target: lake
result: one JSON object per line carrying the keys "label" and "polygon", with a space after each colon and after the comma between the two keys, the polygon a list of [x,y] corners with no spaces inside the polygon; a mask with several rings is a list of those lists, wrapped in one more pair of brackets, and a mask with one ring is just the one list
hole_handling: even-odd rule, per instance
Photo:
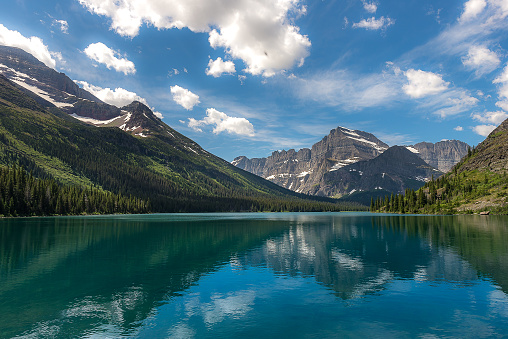
{"label": "lake", "polygon": [[232,214],[171,214],[5,219],[0,221],[0,338],[225,338],[376,338],[459,338],[508,337],[508,216],[407,216],[363,213],[236,213]]}

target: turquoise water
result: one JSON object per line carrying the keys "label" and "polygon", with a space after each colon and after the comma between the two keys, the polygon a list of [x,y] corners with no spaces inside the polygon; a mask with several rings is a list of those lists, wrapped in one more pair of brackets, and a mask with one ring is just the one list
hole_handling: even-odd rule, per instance
{"label": "turquoise water", "polygon": [[0,338],[223,338],[228,337],[251,338],[459,338],[508,337],[508,218],[492,216],[402,216],[361,213],[261,213],[257,214],[201,214],[9,219],[0,220]]}

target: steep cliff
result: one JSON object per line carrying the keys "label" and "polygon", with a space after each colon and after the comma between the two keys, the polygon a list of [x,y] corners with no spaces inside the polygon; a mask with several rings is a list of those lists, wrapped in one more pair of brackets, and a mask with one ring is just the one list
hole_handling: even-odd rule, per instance
{"label": "steep cliff", "polygon": [[309,192],[312,194],[327,196],[336,196],[351,195],[355,193],[363,192],[363,196],[367,196],[366,201],[356,200],[365,203],[369,203],[371,196],[375,196],[379,194],[384,195],[388,193],[402,193],[408,188],[416,190],[432,179],[441,176],[443,173],[429,165],[414,153],[401,146],[392,146],[382,154],[375,158],[370,160],[358,162],[333,172],[325,173],[323,180],[323,184],[314,187],[314,191]]}
{"label": "steep cliff", "polygon": [[309,149],[305,148],[298,151],[292,149],[288,151],[277,151],[267,158],[259,158],[249,159],[243,156],[235,158],[232,164],[238,167],[260,176],[288,189],[303,193],[310,193],[315,191],[315,187],[321,184],[323,177],[326,173],[335,171],[343,167],[360,161],[374,158],[387,149],[388,145],[384,143],[371,134],[366,132],[338,127]]}
{"label": "steep cliff", "polygon": [[458,140],[446,140],[435,143],[422,142],[414,145],[408,146],[414,150],[418,151],[418,154],[425,162],[433,167],[438,169],[443,172],[447,172],[465,156],[468,152],[469,145],[468,144]]}

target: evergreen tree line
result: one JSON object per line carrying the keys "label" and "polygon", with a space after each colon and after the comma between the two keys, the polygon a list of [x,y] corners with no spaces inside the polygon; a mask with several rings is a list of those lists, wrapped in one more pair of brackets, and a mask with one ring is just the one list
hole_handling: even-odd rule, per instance
{"label": "evergreen tree line", "polygon": [[[476,151],[474,148],[468,150],[468,155],[448,173],[436,179],[433,178],[422,187],[416,191],[411,189],[406,189],[404,194],[391,194],[390,196],[380,197],[371,199],[370,210],[374,212],[403,213],[438,213],[453,214],[457,212],[456,208],[463,204],[472,202],[477,199],[491,194],[491,190],[502,192],[497,194],[506,195],[506,189],[508,189],[508,176],[506,172],[502,174],[498,173],[474,171],[469,171],[459,172],[460,166],[469,158],[475,155]],[[497,213],[506,213],[502,209]]]}
{"label": "evergreen tree line", "polygon": [[129,213],[146,213],[150,211],[150,202],[130,196],[124,196],[101,190],[95,187],[82,187],[62,185],[51,179],[40,179],[27,172],[19,164],[7,167],[0,167],[0,215],[7,216],[57,215],[100,214]]}
{"label": "evergreen tree line", "polygon": [[335,203],[283,198],[274,196],[256,197],[217,197],[195,196],[174,197],[168,196],[156,199],[154,208],[149,199],[145,200],[129,195],[115,194],[92,186],[86,187],[63,185],[52,179],[38,179],[18,165],[0,167],[0,215],[5,216],[73,215],[88,214],[124,214],[133,213],[137,214],[148,213],[155,211],[161,212],[214,212],[218,211],[281,212],[352,211],[366,209],[362,205],[351,203]]}

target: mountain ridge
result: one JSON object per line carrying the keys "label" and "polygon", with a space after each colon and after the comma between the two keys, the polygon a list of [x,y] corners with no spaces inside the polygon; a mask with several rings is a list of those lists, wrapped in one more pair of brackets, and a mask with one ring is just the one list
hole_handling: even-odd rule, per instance
{"label": "mountain ridge", "polygon": [[430,181],[417,191],[407,190],[404,195],[393,195],[389,198],[377,199],[371,203],[371,210],[381,212],[417,213],[434,214],[491,214],[508,214],[508,118],[495,129],[475,148],[469,150],[467,155],[448,172],[440,178]]}
{"label": "mountain ridge", "polygon": [[405,146],[415,149],[420,157],[428,164],[435,168],[439,169],[442,172],[447,172],[466,155],[470,147],[467,143],[457,140],[443,140],[437,143],[421,142],[413,145]]}
{"label": "mountain ridge", "polygon": [[371,134],[366,132],[340,127],[331,130],[329,134],[310,148],[303,148],[298,151],[292,149],[288,151],[274,151],[270,157],[249,159],[245,157],[236,157],[231,164],[263,177],[293,191],[309,194],[314,186],[318,184],[323,174],[362,160],[372,159],[387,149],[388,145],[384,143]]}
{"label": "mountain ridge", "polygon": [[429,165],[415,153],[409,150],[404,146],[392,146],[377,157],[369,160],[358,162],[342,168],[334,172],[329,172],[324,176],[324,180],[327,185],[322,187],[315,187],[320,190],[316,193],[326,196],[341,195],[343,200],[360,202],[368,205],[372,197],[377,197],[393,193],[400,194],[404,192],[408,189],[416,190],[435,177],[440,177],[443,173]]}
{"label": "mountain ridge", "polygon": [[[381,195],[381,190],[375,192],[371,189],[365,190],[362,184],[341,168],[356,169],[353,165],[379,157],[388,149],[387,145],[370,133],[346,128],[339,126],[310,148],[303,148],[298,151],[292,150],[274,151],[268,158],[256,158],[250,159],[244,156],[233,159],[232,164],[292,190],[308,194],[340,198],[349,196],[353,190],[357,192],[364,191],[363,195],[371,194],[375,196]],[[425,166],[440,167],[441,169],[432,173],[436,176],[441,175],[466,154],[469,147],[466,143],[456,140],[444,140],[435,144],[424,142],[406,146],[396,146],[405,148],[425,162]],[[417,185],[412,181],[414,177],[420,177],[418,181],[420,186],[432,178],[431,172],[421,173],[416,167],[412,170],[419,175],[404,174],[401,167],[398,174],[394,175],[399,181],[408,182],[407,186],[401,187],[391,184],[388,193],[399,193],[404,192],[406,188],[417,189]],[[407,162],[413,157],[408,153],[404,152],[407,159],[398,158],[397,161]],[[382,181],[375,187],[382,187]],[[363,197],[362,203],[369,203]],[[353,180],[348,185],[347,180]],[[412,159],[416,163],[421,161]],[[405,180],[400,178],[405,175]]]}
{"label": "mountain ridge", "polygon": [[[4,76],[0,76],[0,166],[18,164],[37,177],[56,179],[60,184],[81,187],[95,187],[101,191],[108,191],[121,196],[132,196],[146,202],[153,212],[272,211],[316,211],[349,209],[352,205],[338,203],[334,200],[311,197],[290,191],[238,168],[202,149],[198,144],[164,124],[143,103],[135,102],[122,108],[126,115],[131,114],[133,128],[139,126],[139,130],[124,131],[118,126],[104,126],[100,128],[76,119],[55,105],[48,106],[37,101]],[[8,198],[8,192],[2,191],[3,199]],[[355,205],[354,210],[362,207]]]}

